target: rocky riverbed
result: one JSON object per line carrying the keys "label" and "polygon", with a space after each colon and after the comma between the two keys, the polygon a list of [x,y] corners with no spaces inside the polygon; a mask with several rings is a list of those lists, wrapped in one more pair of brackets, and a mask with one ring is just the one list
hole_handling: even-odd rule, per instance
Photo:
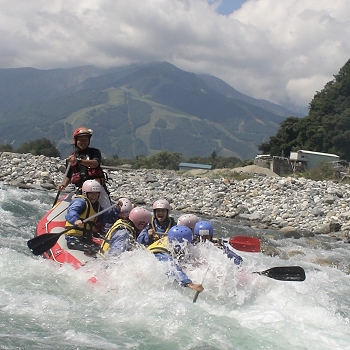
{"label": "rocky riverbed", "polygon": [[[279,230],[286,237],[297,237],[323,234],[348,243],[350,236],[350,184],[327,181],[313,181],[302,178],[286,177],[280,177],[270,173],[265,169],[257,169],[247,168],[253,177],[239,181],[233,179],[227,169],[222,171],[192,172],[181,173],[174,171],[141,169],[133,171],[123,170],[103,169],[108,173],[111,198],[115,200],[120,197],[128,197],[135,203],[139,205],[151,206],[154,201],[161,198],[167,198],[174,210],[206,216],[233,218],[242,220],[252,227]],[[3,152],[0,156],[0,181],[4,184],[26,189],[34,189],[56,191],[56,185],[62,181],[65,170],[65,161],[58,158]],[[72,186],[67,190],[74,190]]]}

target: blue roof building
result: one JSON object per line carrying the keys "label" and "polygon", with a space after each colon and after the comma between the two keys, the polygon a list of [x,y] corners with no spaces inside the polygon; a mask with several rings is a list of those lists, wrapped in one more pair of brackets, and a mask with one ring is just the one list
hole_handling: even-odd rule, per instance
{"label": "blue roof building", "polygon": [[199,164],[191,163],[187,163],[183,162],[179,164],[179,170],[182,171],[186,171],[194,169],[196,169],[211,170],[212,166],[212,165]]}

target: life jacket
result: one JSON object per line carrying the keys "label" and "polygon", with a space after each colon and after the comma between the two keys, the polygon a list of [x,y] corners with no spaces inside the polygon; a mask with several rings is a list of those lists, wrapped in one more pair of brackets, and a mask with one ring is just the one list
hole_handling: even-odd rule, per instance
{"label": "life jacket", "polygon": [[[102,184],[100,185],[105,185],[106,181],[105,178],[105,174],[100,166],[100,164],[98,167],[94,168],[87,167],[83,165],[78,161],[78,162],[73,165],[71,165],[72,169],[72,172],[71,183],[80,188],[81,188],[83,183],[88,179],[92,179],[96,180]],[[86,159],[89,159],[89,157],[86,153]],[[71,154],[77,154],[77,152],[76,151]]]}
{"label": "life jacket", "polygon": [[169,252],[169,247],[168,238],[169,237],[165,236],[148,246],[147,249],[148,249],[153,253],[162,253],[171,254],[170,250]]}
{"label": "life jacket", "polygon": [[[173,217],[168,217],[168,224],[165,229],[163,233],[168,233],[168,232],[172,226],[173,227],[175,225],[175,221]],[[153,215],[152,219],[151,226],[155,233],[160,231],[158,227],[160,226],[156,224],[156,219]]]}
{"label": "life jacket", "polygon": [[[65,235],[70,236],[72,235],[80,238],[84,237],[88,240],[92,240],[92,229],[97,219],[97,216],[90,221],[85,222],[82,227],[75,227],[65,233]],[[74,197],[77,198],[83,198],[86,204],[84,212],[78,217],[82,220],[82,221],[89,217],[94,215],[98,212],[100,211],[100,206],[98,203],[98,209],[99,210],[95,211],[90,201],[87,197],[78,195]],[[67,221],[66,222],[65,227],[68,228],[73,226],[75,226]]]}
{"label": "life jacket", "polygon": [[104,256],[104,253],[108,251],[110,247],[110,243],[109,245],[110,240],[115,232],[116,231],[122,229],[127,229],[133,237],[133,239],[136,239],[136,231],[130,220],[126,219],[118,219],[108,231],[101,245],[99,252],[100,255]]}

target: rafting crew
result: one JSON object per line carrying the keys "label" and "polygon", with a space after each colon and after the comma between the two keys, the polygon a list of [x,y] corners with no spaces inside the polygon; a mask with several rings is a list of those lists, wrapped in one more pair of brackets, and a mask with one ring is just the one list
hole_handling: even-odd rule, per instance
{"label": "rafting crew", "polygon": [[106,222],[114,222],[120,213],[123,203],[119,200],[113,209],[109,212],[103,213],[84,223],[84,220],[98,213],[103,210],[99,202],[99,198],[102,188],[100,183],[95,180],[86,180],[82,186],[82,195],[75,195],[69,205],[65,216],[66,222],[65,227],[67,228],[73,227],[65,233],[66,242],[69,249],[80,250],[93,255],[98,252],[101,242],[96,242],[92,237],[100,237],[100,235],[98,227],[103,227]]}
{"label": "rafting crew", "polygon": [[167,234],[171,227],[175,226],[175,221],[173,217],[170,216],[170,212],[171,208],[169,202],[165,199],[159,199],[154,202],[152,206],[153,212],[151,223],[149,224],[142,230],[137,239],[137,242],[146,246],[150,245],[156,241],[161,238],[162,235]]}
{"label": "rafting crew", "polygon": [[146,225],[151,223],[152,219],[152,213],[144,208],[140,207],[134,207],[130,212],[128,218],[120,218],[116,220],[116,221],[108,231],[105,238],[102,243],[99,251],[100,255],[105,256],[106,253],[114,255],[118,255],[125,251],[131,250],[136,245],[138,245],[137,240],[138,236],[142,230],[146,227]]}
{"label": "rafting crew", "polygon": [[166,262],[169,268],[167,270],[167,275],[171,276],[182,286],[201,292],[204,290],[202,284],[194,284],[190,278],[185,273],[178,264],[177,262],[185,253],[188,246],[192,241],[192,232],[189,227],[180,225],[175,225],[168,230],[168,235],[161,238],[147,247],[159,261]]}

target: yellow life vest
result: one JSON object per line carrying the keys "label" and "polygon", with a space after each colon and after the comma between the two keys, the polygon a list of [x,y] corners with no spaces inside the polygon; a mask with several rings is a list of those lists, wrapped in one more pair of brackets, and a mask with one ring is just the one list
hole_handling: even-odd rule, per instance
{"label": "yellow life vest", "polygon": [[168,238],[169,237],[165,236],[155,242],[147,247],[152,253],[162,253],[171,254],[170,250],[169,252],[169,247]]}
{"label": "yellow life vest", "polygon": [[120,229],[127,229],[132,235],[135,240],[136,238],[136,233],[135,229],[130,220],[126,219],[118,219],[108,231],[102,243],[99,252],[100,256],[104,256],[104,253],[108,251],[110,247],[109,243],[111,238],[115,232],[116,231]]}
{"label": "yellow life vest", "polygon": [[[164,234],[168,233],[168,232],[172,226],[173,227],[175,225],[175,221],[173,217],[168,217],[169,221],[169,222],[164,232]],[[153,215],[152,219],[151,226],[155,233],[156,231],[157,233],[157,230],[155,226],[154,222],[156,219]]]}
{"label": "yellow life vest", "polygon": [[[90,221],[87,222],[83,224],[83,227],[75,227],[65,233],[65,235],[72,235],[80,238],[84,236],[88,238],[92,235],[92,229],[97,219],[97,216]],[[84,211],[79,217],[82,221],[89,217],[94,215],[97,213],[94,209],[90,201],[87,197],[79,195],[78,195],[74,197],[77,198],[81,198],[85,200],[86,206]],[[66,222],[65,227],[68,228],[73,226],[75,226],[67,221]],[[98,205],[98,211],[100,211],[100,205]]]}

